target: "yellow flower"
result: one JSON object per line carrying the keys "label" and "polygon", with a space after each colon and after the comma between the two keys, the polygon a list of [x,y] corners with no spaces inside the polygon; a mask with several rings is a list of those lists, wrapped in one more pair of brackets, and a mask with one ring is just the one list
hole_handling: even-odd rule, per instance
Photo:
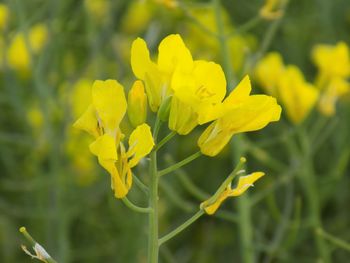
{"label": "yellow flower", "polygon": [[181,38],[180,35],[174,34],[168,36],[162,40],[158,48],[159,53],[157,63],[153,62],[150,58],[149,50],[148,50],[146,42],[142,39],[138,38],[133,42],[131,50],[131,63],[132,69],[136,77],[144,81],[145,83],[145,87],[151,110],[156,112],[161,104],[171,93],[170,83],[173,73],[177,67],[186,70],[191,70],[193,67],[193,60],[190,52],[186,47]]}
{"label": "yellow flower", "polygon": [[174,92],[170,109],[169,124],[169,128],[176,131],[180,134],[184,135],[189,133],[198,123],[203,123],[213,120],[208,117],[208,108],[221,102],[225,96],[226,90],[226,80],[221,66],[212,62],[198,60],[193,63],[193,68],[187,72],[181,68],[177,68],[174,73],[171,84],[171,87]]}
{"label": "yellow flower", "polygon": [[294,124],[298,124],[302,122],[308,115],[316,103],[318,98],[319,93],[317,89],[311,84],[305,81],[304,77],[301,71],[295,66],[290,65],[286,67],[285,71],[280,76],[278,92],[279,92],[279,97],[286,110],[286,113],[289,118]]}
{"label": "yellow flower", "polygon": [[282,0],[266,0],[264,5],[260,10],[260,16],[268,20],[272,20],[280,18],[283,14],[283,11],[281,10]]}
{"label": "yellow flower", "polygon": [[30,65],[31,61],[30,60],[32,55],[38,54],[46,43],[48,34],[47,27],[43,24],[37,24],[29,30],[27,41],[25,35],[21,32],[16,34],[12,40],[9,47],[7,57],[9,65],[14,69],[20,71],[27,71],[30,69]]}
{"label": "yellow flower", "polygon": [[321,94],[319,102],[319,111],[326,116],[331,116],[335,114],[335,109],[336,103],[340,97],[341,97],[350,92],[350,86],[349,82],[342,78],[336,77],[330,80],[328,85],[327,86],[323,91]]}
{"label": "yellow flower", "polygon": [[264,95],[249,95],[251,91],[251,84],[247,75],[230,94],[224,101],[223,103],[211,108],[209,112],[212,112],[213,118],[217,119],[207,127],[198,140],[198,145],[202,153],[209,156],[214,156],[218,154],[230,140],[233,135],[239,133],[258,130],[263,128],[270,122],[279,120],[281,111],[281,107],[277,103],[275,98]]}
{"label": "yellow flower", "polygon": [[329,45],[317,45],[313,48],[312,53],[312,57],[314,62],[320,71],[320,75],[324,75],[328,78],[339,77],[347,78],[346,77],[350,76],[350,65],[349,48],[345,42],[338,42],[335,46]]}
{"label": "yellow flower", "polygon": [[86,131],[95,137],[95,141],[90,146],[90,151],[97,156],[100,165],[110,173],[111,177],[111,186],[114,191],[117,198],[122,198],[126,196],[132,184],[132,173],[131,168],[138,164],[139,161],[152,150],[154,144],[150,129],[147,124],[141,124],[132,132],[129,138],[129,147],[127,151],[122,140],[124,136],[121,131],[119,126],[127,110],[127,105],[123,86],[115,80],[107,80],[105,81],[95,81],[92,88],[92,103],[81,117],[74,124],[75,127]]}
{"label": "yellow flower", "polygon": [[210,215],[214,214],[224,201],[229,197],[234,197],[242,195],[249,187],[253,186],[254,182],[258,180],[260,178],[265,175],[263,172],[255,172],[248,175],[239,177],[238,183],[236,187],[234,188],[231,187],[231,182],[225,187],[224,191],[220,193],[216,196],[214,194],[214,198],[215,199],[211,198],[205,201],[201,204],[201,208],[204,209],[205,212]]}
{"label": "yellow flower", "polygon": [[8,7],[4,4],[1,4],[0,2],[0,32],[1,32],[6,28],[8,21],[9,15],[9,11]]}
{"label": "yellow flower", "polygon": [[110,4],[108,0],[85,0],[84,3],[84,5],[91,18],[95,21],[99,23],[105,21],[107,17],[108,13],[108,12],[110,9]]}
{"label": "yellow flower", "polygon": [[135,127],[145,122],[147,117],[147,97],[145,93],[143,82],[139,80],[138,80],[136,81],[135,81],[131,89],[128,94],[128,116],[130,121],[133,126],[134,127]]}
{"label": "yellow flower", "polygon": [[284,68],[283,60],[280,54],[276,52],[271,52],[259,61],[255,69],[255,77],[260,84],[265,89],[266,93],[272,96],[278,96],[277,86],[279,81],[279,79],[283,72]]}

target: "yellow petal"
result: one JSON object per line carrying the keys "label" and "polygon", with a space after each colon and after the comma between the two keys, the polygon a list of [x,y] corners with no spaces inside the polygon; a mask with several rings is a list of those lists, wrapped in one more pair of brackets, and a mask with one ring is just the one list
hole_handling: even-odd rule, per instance
{"label": "yellow petal", "polygon": [[185,45],[180,35],[176,34],[172,34],[163,39],[160,44],[158,48],[159,53],[158,58],[158,67],[160,71],[170,75],[172,74],[177,66],[181,67],[184,70],[189,70],[193,67],[193,63],[192,56],[190,52]]}
{"label": "yellow petal", "polygon": [[244,193],[249,187],[253,186],[254,182],[258,180],[260,178],[266,174],[262,172],[255,172],[248,175],[239,177],[239,178],[237,186],[228,193],[229,196],[238,196]]}
{"label": "yellow petal", "polygon": [[241,103],[248,98],[251,91],[251,83],[248,75],[246,75],[225,100],[224,103],[227,105],[232,105]]}
{"label": "yellow petal", "polygon": [[149,52],[146,42],[142,39],[141,38],[137,38],[137,39],[133,41],[131,49],[131,63],[132,69],[136,77],[142,80],[146,79],[145,78],[145,74],[152,63]]}
{"label": "yellow petal", "polygon": [[73,125],[73,127],[83,130],[87,132],[96,138],[100,135],[97,118],[96,117],[96,111],[93,105],[89,105],[89,106],[85,112],[83,114]]}
{"label": "yellow petal", "polygon": [[91,143],[89,147],[91,152],[101,160],[110,160],[114,161],[118,159],[116,144],[115,138],[107,134],[104,134],[96,139],[93,143]]}
{"label": "yellow petal", "polygon": [[92,98],[93,104],[98,114],[98,118],[101,120],[103,128],[106,130],[104,131],[111,134],[111,135],[115,134],[118,127],[126,112],[127,104],[124,92],[123,86],[115,80],[110,80],[102,81],[98,80],[94,82],[92,89]]}
{"label": "yellow petal", "polygon": [[127,154],[128,157],[131,157],[130,161],[129,159],[129,164],[130,168],[131,168],[137,165],[141,159],[151,152],[152,149],[154,145],[154,143],[152,135],[150,128],[150,126],[146,124],[142,124],[137,127],[131,134],[129,138],[129,148]]}
{"label": "yellow petal", "polygon": [[214,214],[221,205],[229,196],[229,189],[227,189],[221,193],[217,199],[213,204],[207,205],[206,202],[203,202],[201,205],[201,207],[204,207],[205,212],[209,215],[210,215]]}

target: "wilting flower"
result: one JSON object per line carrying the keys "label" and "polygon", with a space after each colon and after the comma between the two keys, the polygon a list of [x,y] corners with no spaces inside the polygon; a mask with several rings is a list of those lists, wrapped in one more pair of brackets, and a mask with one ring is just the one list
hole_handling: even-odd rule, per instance
{"label": "wilting flower", "polygon": [[295,124],[301,123],[308,115],[316,103],[318,98],[319,92],[314,86],[306,81],[301,71],[296,66],[292,65],[285,66],[282,58],[280,54],[276,52],[273,52],[268,54],[262,59],[258,63],[255,70],[255,77],[267,93],[277,98],[286,110],[287,117]]}
{"label": "wilting flower", "polygon": [[74,126],[86,131],[95,137],[95,141],[90,146],[90,151],[97,156],[100,165],[110,173],[111,177],[111,186],[114,191],[117,198],[123,198],[128,192],[132,183],[132,173],[131,168],[137,165],[139,161],[151,151],[154,145],[153,139],[151,134],[150,127],[146,124],[141,124],[131,133],[128,143],[129,146],[127,151],[122,140],[124,136],[120,128],[120,124],[127,110],[127,104],[123,86],[115,80],[107,80],[105,81],[95,81],[92,88],[92,103],[81,117],[75,122]]}
{"label": "wilting flower", "polygon": [[350,65],[349,48],[345,42],[338,42],[335,46],[329,45],[317,45],[313,48],[312,55],[313,60],[319,70],[319,72],[316,81],[316,85],[321,91],[321,97],[319,103],[319,109],[324,115],[329,116],[335,114],[335,107],[337,100],[350,91],[349,84],[347,80],[350,75]]}
{"label": "wilting flower", "polygon": [[226,199],[230,197],[234,197],[242,195],[249,187],[253,186],[254,182],[258,180],[260,178],[265,175],[263,172],[255,172],[245,176],[240,176],[238,182],[237,186],[233,189],[230,181],[228,184],[221,193],[218,193],[201,204],[201,208],[204,209],[205,212],[210,215],[214,214],[221,205]]}
{"label": "wilting flower", "polygon": [[209,119],[217,119],[207,127],[198,140],[198,145],[202,153],[209,156],[214,156],[218,154],[230,140],[232,136],[239,133],[258,130],[263,128],[270,122],[279,120],[281,111],[281,107],[277,103],[275,98],[264,95],[250,95],[251,89],[251,84],[247,75],[222,103],[211,107],[206,117]]}

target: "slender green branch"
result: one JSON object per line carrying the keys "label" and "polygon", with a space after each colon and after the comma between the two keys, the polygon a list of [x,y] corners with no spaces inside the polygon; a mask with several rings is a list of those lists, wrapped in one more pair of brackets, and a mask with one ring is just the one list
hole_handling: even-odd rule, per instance
{"label": "slender green branch", "polygon": [[129,208],[134,211],[140,213],[149,213],[151,212],[151,208],[147,207],[147,208],[140,207],[134,204],[126,197],[122,198],[123,203]]}
{"label": "slender green branch", "polygon": [[323,229],[319,228],[317,229],[316,230],[316,234],[327,240],[337,246],[341,248],[350,252],[350,243],[347,242],[332,235],[324,231]]}
{"label": "slender green branch", "polygon": [[171,132],[158,143],[154,149],[156,151],[157,151],[170,140],[177,134],[175,133],[177,132],[173,131]]}
{"label": "slender green branch", "polygon": [[134,173],[133,175],[133,179],[138,187],[139,187],[141,191],[142,191],[147,195],[149,195],[149,189]]}
{"label": "slender green branch", "polygon": [[160,246],[164,243],[171,239],[175,236],[182,232],[182,231],[188,227],[198,219],[204,214],[204,210],[200,210],[189,219],[175,229],[159,239],[158,244]]}
{"label": "slender green branch", "polygon": [[261,21],[263,20],[261,16],[259,15],[258,15],[249,20],[245,23],[237,27],[232,33],[227,35],[226,38],[230,38],[235,36],[246,32],[250,30],[260,24]]}
{"label": "slender green branch", "polygon": [[187,164],[191,162],[202,155],[203,154],[199,151],[193,154],[181,161],[169,167],[159,171],[158,174],[159,178],[160,177],[167,174],[172,172]]}

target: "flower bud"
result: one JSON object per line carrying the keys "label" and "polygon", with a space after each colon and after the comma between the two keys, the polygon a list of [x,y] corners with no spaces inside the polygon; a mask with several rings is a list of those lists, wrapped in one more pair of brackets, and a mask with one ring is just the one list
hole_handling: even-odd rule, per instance
{"label": "flower bud", "polygon": [[145,122],[147,117],[147,95],[146,97],[144,86],[142,81],[138,80],[136,81],[135,81],[131,89],[128,94],[128,115],[130,122],[134,128],[141,124]]}

